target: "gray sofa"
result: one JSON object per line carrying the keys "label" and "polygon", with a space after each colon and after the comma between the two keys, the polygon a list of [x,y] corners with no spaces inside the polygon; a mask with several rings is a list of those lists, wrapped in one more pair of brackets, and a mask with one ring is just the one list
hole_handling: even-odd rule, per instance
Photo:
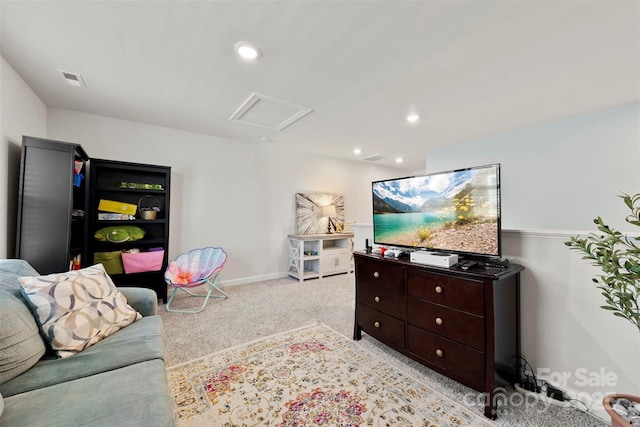
{"label": "gray sofa", "polygon": [[21,293],[18,276],[38,276],[37,272],[26,262],[21,260],[0,260],[0,395],[0,426],[175,426],[173,400],[169,392],[164,356],[164,340],[162,322],[157,313],[157,301],[155,292],[141,288],[120,288],[130,305],[144,317],[72,357],[58,359],[47,352],[45,343],[39,333],[39,329]]}

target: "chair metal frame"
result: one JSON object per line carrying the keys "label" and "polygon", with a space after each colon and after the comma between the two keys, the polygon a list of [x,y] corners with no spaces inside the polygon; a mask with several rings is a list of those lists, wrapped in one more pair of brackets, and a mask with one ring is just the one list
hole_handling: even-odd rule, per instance
{"label": "chair metal frame", "polygon": [[[219,274],[224,264],[215,270],[207,277],[192,283],[182,284],[176,284],[165,278],[165,282],[174,289],[169,298],[165,307],[168,312],[187,313],[191,313],[193,314],[201,312],[205,308],[209,298],[214,298],[227,299],[229,296],[216,285]],[[203,297],[204,299],[202,306],[196,310],[172,309],[170,306],[178,290],[181,290],[194,297]],[[207,293],[196,293],[192,292],[187,288],[194,288],[203,285],[207,285]],[[212,295],[213,290],[217,292],[217,294]]]}
{"label": "chair metal frame", "polygon": [[[185,288],[185,285],[177,285],[169,283],[174,289],[169,298],[165,307],[168,312],[189,313],[199,313],[204,309],[210,297],[211,298],[216,298],[227,299],[228,295],[215,285],[218,278],[218,274],[215,274],[213,282],[209,278],[189,285],[188,288],[205,284],[209,286],[207,294],[196,294]],[[205,298],[202,305],[199,309],[195,310],[173,309],[169,307],[178,290],[182,290],[192,296]],[[211,295],[214,290],[220,293],[222,295]]]}

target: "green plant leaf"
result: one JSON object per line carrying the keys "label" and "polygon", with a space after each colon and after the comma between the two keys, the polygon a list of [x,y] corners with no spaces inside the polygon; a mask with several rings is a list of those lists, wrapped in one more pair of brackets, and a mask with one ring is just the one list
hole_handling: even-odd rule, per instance
{"label": "green plant leaf", "polygon": [[[572,250],[582,254],[582,259],[589,261],[593,265],[598,266],[603,273],[596,279],[592,279],[604,298],[606,305],[600,307],[612,312],[615,316],[627,319],[640,331],[640,243],[640,237],[629,236],[608,226],[599,215],[593,221],[600,234],[592,233],[585,237],[581,236],[571,236],[564,244]],[[633,225],[640,226],[640,193],[631,196],[624,193],[620,196],[631,213],[624,218],[626,222]]]}

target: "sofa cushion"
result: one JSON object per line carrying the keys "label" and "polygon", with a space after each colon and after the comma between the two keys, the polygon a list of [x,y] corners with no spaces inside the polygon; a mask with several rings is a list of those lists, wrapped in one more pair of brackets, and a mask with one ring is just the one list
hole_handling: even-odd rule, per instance
{"label": "sofa cushion", "polygon": [[52,427],[97,426],[120,426],[153,427],[174,426],[174,419],[172,398],[169,392],[165,364],[160,360],[152,360],[120,369],[54,385],[11,397],[5,397],[5,409],[0,422],[0,426],[48,426]]}
{"label": "sofa cushion", "polygon": [[157,315],[158,313],[158,303],[156,291],[147,288],[129,287],[120,287],[119,289],[126,299],[128,304],[141,314],[143,317]]}
{"label": "sofa cushion", "polygon": [[101,264],[96,265],[79,270],[34,277],[20,277],[20,283],[42,329],[51,346],[60,357],[69,357],[85,349],[126,326],[143,317],[128,305],[126,299],[116,287]]}
{"label": "sofa cushion", "polygon": [[0,260],[0,384],[5,382],[32,368],[45,353],[46,348],[39,331],[38,326],[22,294],[18,279],[21,275],[35,275],[39,274],[26,262],[21,260]]}
{"label": "sofa cushion", "polygon": [[0,385],[0,391],[6,398],[16,394],[113,370],[153,359],[163,360],[165,355],[164,336],[161,316],[152,316],[143,318],[81,352],[72,357],[59,359],[43,359],[29,370],[21,375]]}

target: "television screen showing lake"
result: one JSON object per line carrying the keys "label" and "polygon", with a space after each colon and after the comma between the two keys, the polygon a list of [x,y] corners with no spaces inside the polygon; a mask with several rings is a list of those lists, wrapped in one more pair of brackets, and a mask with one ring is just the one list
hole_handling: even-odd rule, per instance
{"label": "television screen showing lake", "polygon": [[500,255],[500,218],[499,165],[429,175],[374,182],[372,186],[373,194],[373,205],[374,243],[381,245],[426,248],[487,255]]}
{"label": "television screen showing lake", "polygon": [[454,220],[454,216],[443,217],[443,216],[430,213],[420,213],[388,214],[378,214],[374,215],[374,221],[376,222],[375,233],[376,240],[394,240],[399,238],[403,235],[412,235],[417,230],[425,226],[430,227],[437,227],[449,221]]}

